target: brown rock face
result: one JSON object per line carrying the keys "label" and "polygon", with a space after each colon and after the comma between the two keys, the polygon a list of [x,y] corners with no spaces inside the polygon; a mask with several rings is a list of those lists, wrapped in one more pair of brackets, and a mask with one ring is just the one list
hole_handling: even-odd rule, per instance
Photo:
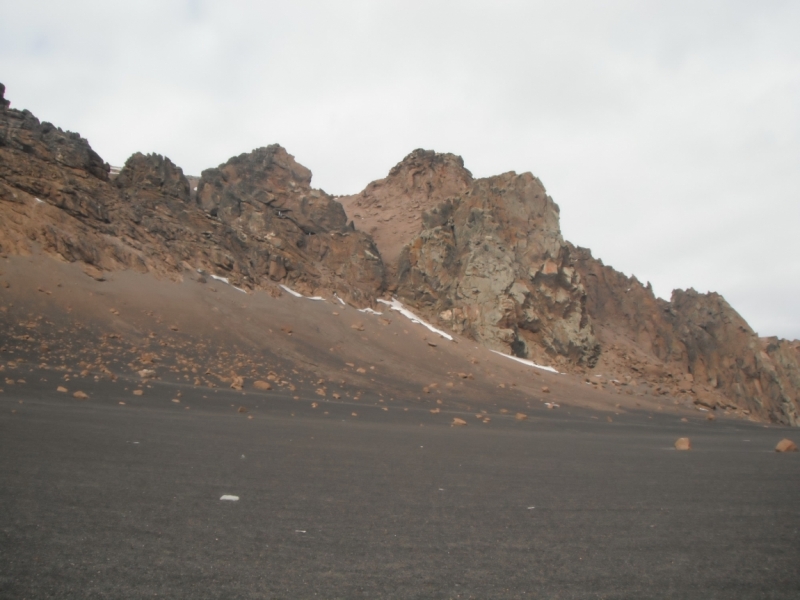
{"label": "brown rock face", "polygon": [[604,265],[586,249],[571,248],[575,264],[583,280],[587,294],[586,307],[604,347],[617,354],[618,363],[623,370],[632,370],[645,380],[661,385],[677,395],[682,393],[692,397],[695,403],[710,408],[737,408],[771,421],[794,425],[800,425],[799,413],[800,367],[798,344],[772,338],[761,340],[738,313],[718,293],[700,294],[693,290],[674,290],[670,303],[655,298],[651,288]]}
{"label": "brown rock face", "polygon": [[[397,294],[429,314],[438,315],[439,324],[470,336],[492,348],[524,357],[562,356],[576,364],[592,366],[600,353],[584,308],[584,291],[579,277],[569,261],[569,253],[560,233],[558,207],[548,196],[540,181],[528,173],[520,175],[513,173],[473,181],[458,158],[417,151],[395,167],[387,178],[369,186],[357,199],[378,198],[385,205],[405,206],[410,213],[413,207],[443,198],[447,199],[423,213],[421,230],[403,249],[394,268],[396,275],[390,286]],[[395,226],[388,224],[374,233],[377,239],[387,239]],[[446,190],[436,190],[435,181],[447,182]]]}
{"label": "brown rock face", "polygon": [[269,286],[271,281],[281,281],[306,293],[328,290],[361,305],[370,302],[383,291],[383,263],[369,235],[347,229],[344,209],[327,194],[310,188],[311,173],[277,145],[233,158],[220,168],[206,170],[198,185],[197,203],[192,201],[187,177],[169,159],[156,155],[134,154],[112,183],[109,179],[109,168],[81,137],[38,121],[31,113],[0,107],[0,253],[28,253],[32,241],[50,253],[111,271],[125,267],[178,277],[188,266],[226,277],[234,285],[250,288]]}
{"label": "brown rock face", "polygon": [[393,274],[403,247],[414,239],[422,229],[422,213],[450,198],[459,196],[468,190],[473,181],[471,173],[464,167],[463,159],[456,155],[416,149],[392,169],[385,179],[372,182],[359,194],[339,198],[348,216],[358,229],[371,234],[389,271]]}

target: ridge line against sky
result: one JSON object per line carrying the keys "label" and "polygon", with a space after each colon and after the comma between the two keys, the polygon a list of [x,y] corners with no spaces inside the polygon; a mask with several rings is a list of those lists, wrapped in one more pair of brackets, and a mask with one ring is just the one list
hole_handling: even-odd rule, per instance
{"label": "ridge line against sky", "polygon": [[800,339],[800,262],[795,241],[800,220],[800,35],[800,3],[785,1],[564,2],[340,1],[252,2],[76,0],[72,2],[0,0],[0,76],[13,107],[29,109],[39,118],[84,135],[105,161],[119,165],[134,151],[164,153],[191,175],[258,147],[278,142],[314,173],[313,185],[336,195],[358,192],[418,147],[459,154],[476,177],[531,170],[560,206],[563,236],[619,270],[652,283],[656,294],[667,299],[674,287],[719,292],[761,334]]}

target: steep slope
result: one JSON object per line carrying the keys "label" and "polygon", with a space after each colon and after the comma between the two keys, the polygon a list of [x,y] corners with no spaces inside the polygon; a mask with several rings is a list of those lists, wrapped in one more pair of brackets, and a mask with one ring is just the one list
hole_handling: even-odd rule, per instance
{"label": "steep slope", "polygon": [[674,290],[670,303],[657,299],[651,289],[603,264],[585,248],[571,248],[575,264],[587,291],[587,309],[604,347],[604,365],[619,372],[633,372],[659,386],[673,396],[690,396],[695,403],[710,408],[739,408],[774,422],[800,426],[800,363],[798,359],[798,344],[775,338],[761,340],[739,314],[717,293],[700,294],[693,290]]}
{"label": "steep slope", "polygon": [[368,303],[383,290],[383,265],[369,235],[346,228],[345,212],[331,197],[310,187],[311,174],[279,146],[259,149],[232,159],[220,168],[207,170],[199,182],[196,205],[191,198],[187,177],[166,157],[136,153],[111,183],[108,167],[81,136],[38,121],[30,112],[10,109],[4,103],[0,110],[0,252],[15,254],[29,252],[32,243],[68,261],[80,261],[101,270],[128,268],[179,277],[184,272],[207,271],[244,288],[272,287],[272,282],[282,282],[311,294],[325,288],[357,303]]}

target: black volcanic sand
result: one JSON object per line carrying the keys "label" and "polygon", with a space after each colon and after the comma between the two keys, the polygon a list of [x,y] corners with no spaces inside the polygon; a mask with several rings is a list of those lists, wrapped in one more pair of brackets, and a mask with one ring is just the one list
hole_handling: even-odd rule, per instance
{"label": "black volcanic sand", "polygon": [[[525,422],[492,410],[489,425],[451,407],[432,415],[409,389],[410,402],[397,397],[386,412],[377,400],[336,402],[303,392],[300,401],[284,390],[255,394],[166,382],[145,384],[143,396],[132,396],[135,379],[101,380],[86,377],[64,383],[62,372],[19,364],[2,375],[25,383],[3,384],[0,411],[0,598],[526,598],[800,598],[800,454],[775,454],[774,444],[796,431],[735,421],[681,423],[674,416],[629,412],[609,423],[588,410],[535,410]],[[695,449],[687,453],[672,449],[675,438],[689,434]],[[455,415],[468,421],[466,428],[448,426]],[[90,395],[84,402],[70,396],[78,388]],[[224,493],[241,497],[237,503],[219,500]],[[54,391],[62,383],[70,394]]]}
{"label": "black volcanic sand", "polygon": [[[100,283],[73,266],[37,255],[0,261],[0,598],[499,598],[799,598],[800,590],[800,454],[775,454],[772,449],[783,436],[799,441],[798,431],[720,416],[714,421],[675,398],[641,395],[641,389],[588,386],[582,378],[542,372],[495,355],[460,337],[453,344],[391,312],[369,316],[339,303],[240,291],[187,270],[176,283],[130,272],[113,273]],[[675,438],[690,436],[694,450],[674,451]],[[252,384],[268,378],[274,389],[257,393]],[[237,376],[244,378],[241,392],[229,388]],[[219,500],[224,493],[241,497],[237,503]],[[467,421],[467,427],[450,427],[454,417]]]}

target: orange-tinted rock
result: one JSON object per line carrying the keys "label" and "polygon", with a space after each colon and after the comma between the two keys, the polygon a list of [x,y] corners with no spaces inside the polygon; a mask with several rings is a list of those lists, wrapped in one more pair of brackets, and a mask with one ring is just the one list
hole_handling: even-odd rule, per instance
{"label": "orange-tinted rock", "polygon": [[775,452],[797,452],[798,448],[796,444],[792,441],[788,439],[783,439],[776,445]]}
{"label": "orange-tinted rock", "polygon": [[674,445],[677,450],[691,450],[691,443],[689,438],[685,437],[676,440]]}

